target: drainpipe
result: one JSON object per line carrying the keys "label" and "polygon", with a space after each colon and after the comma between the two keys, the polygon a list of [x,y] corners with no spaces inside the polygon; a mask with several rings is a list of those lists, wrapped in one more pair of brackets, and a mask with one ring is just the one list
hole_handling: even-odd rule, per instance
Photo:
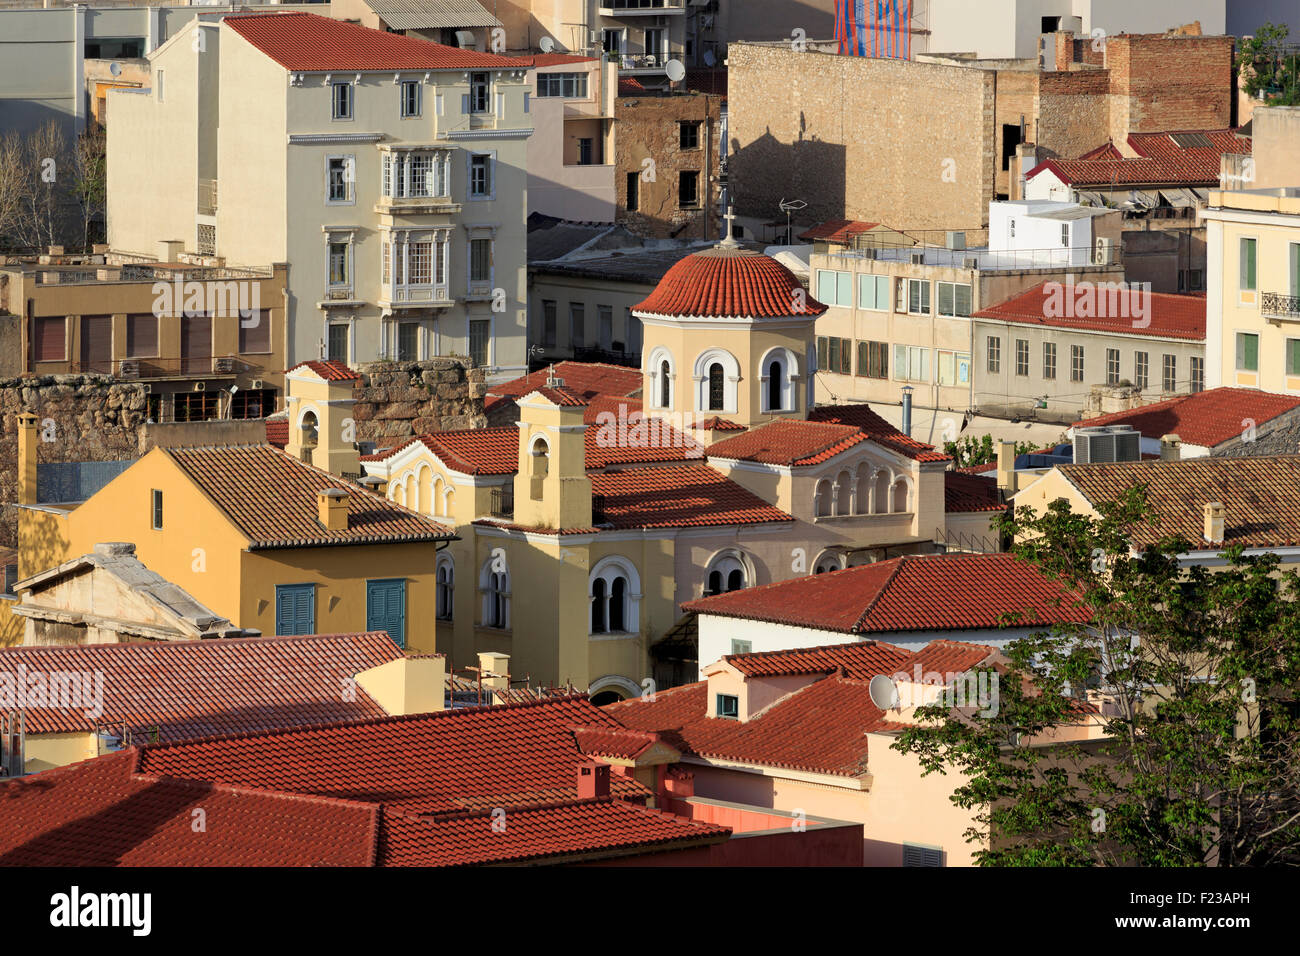
{"label": "drainpipe", "polygon": [[904,386],[902,390],[903,392],[902,405],[902,425],[901,429],[904,434],[911,438],[912,426],[912,394],[913,390],[911,386]]}

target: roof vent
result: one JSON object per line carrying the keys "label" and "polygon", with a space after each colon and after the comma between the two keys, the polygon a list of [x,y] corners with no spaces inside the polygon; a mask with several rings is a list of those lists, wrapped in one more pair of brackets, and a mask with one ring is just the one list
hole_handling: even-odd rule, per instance
{"label": "roof vent", "polygon": [[1074,429],[1074,463],[1105,463],[1138,461],[1141,457],[1141,434],[1130,426],[1100,426]]}
{"label": "roof vent", "polygon": [[345,531],[348,527],[348,507],[349,497],[348,492],[340,488],[328,488],[318,492],[318,518],[322,526],[328,531]]}
{"label": "roof vent", "polygon": [[1219,502],[1209,502],[1204,505],[1204,537],[1209,544],[1222,545],[1225,539],[1225,506]]}

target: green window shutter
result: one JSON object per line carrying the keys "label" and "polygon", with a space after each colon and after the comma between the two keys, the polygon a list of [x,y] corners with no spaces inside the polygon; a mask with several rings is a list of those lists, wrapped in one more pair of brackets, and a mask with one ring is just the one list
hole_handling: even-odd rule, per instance
{"label": "green window shutter", "polygon": [[1242,238],[1241,243],[1241,290],[1252,291],[1256,289],[1257,267],[1256,257],[1257,253],[1257,244],[1255,239]]}
{"label": "green window shutter", "polygon": [[955,307],[956,315],[960,317],[970,317],[972,304],[972,287],[969,285],[962,284],[955,286]]}
{"label": "green window shutter", "polygon": [[1286,342],[1286,375],[1296,375],[1300,374],[1300,339],[1288,339]]}
{"label": "green window shutter", "polygon": [[866,376],[869,372],[869,343],[865,341],[859,341],[857,344],[857,376]]}
{"label": "green window shutter", "polygon": [[1291,296],[1300,296],[1300,243],[1293,243],[1289,244],[1290,258],[1290,292]]}

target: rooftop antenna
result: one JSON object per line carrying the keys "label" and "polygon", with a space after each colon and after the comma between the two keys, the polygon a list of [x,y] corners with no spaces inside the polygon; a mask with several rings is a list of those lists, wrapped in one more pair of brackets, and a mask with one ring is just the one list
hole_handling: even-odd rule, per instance
{"label": "rooftop antenna", "polygon": [[806,208],[807,202],[798,199],[787,201],[783,199],[779,203],[779,208],[787,214],[787,224],[786,243],[792,245],[793,241],[791,221],[791,215],[792,211],[799,210]]}

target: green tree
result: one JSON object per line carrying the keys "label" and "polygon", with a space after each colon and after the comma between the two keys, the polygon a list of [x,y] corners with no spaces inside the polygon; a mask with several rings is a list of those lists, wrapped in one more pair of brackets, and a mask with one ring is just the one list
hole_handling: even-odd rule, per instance
{"label": "green tree", "polygon": [[[944,453],[952,457],[957,467],[995,463],[997,459],[997,448],[991,435],[986,434],[978,439],[970,435],[962,436],[955,441],[945,441],[943,447]],[[1016,443],[1015,450],[1016,455],[1024,454],[1037,450],[1035,445],[1027,443]]]}
{"label": "green tree", "polygon": [[1290,29],[1286,24],[1277,25],[1266,23],[1252,37],[1241,40],[1237,64],[1243,79],[1243,87],[1249,96],[1265,100],[1271,105],[1300,105],[1300,50],[1286,43]]}
{"label": "green tree", "polygon": [[[1226,549],[1224,568],[1184,567],[1178,557],[1194,547],[1190,542],[1162,534],[1139,486],[1091,516],[1072,512],[1062,499],[1038,513],[1026,507],[1002,519],[1004,533],[1015,535],[1014,553],[1068,586],[1090,613],[1089,623],[1057,627],[1008,646],[1009,664],[1000,676],[996,712],[986,718],[937,704],[917,710],[926,721],[902,732],[894,748],[917,755],[926,773],[956,773],[953,802],[974,813],[967,839],[989,841],[976,857],[981,865],[1049,865],[1234,866],[1297,862],[1300,852],[1300,736],[1295,691],[1300,682],[1300,577],[1279,570],[1276,555],[1246,556],[1239,547]],[[1104,722],[1105,736],[1097,740],[1034,745],[1048,731],[1091,716]]]}

